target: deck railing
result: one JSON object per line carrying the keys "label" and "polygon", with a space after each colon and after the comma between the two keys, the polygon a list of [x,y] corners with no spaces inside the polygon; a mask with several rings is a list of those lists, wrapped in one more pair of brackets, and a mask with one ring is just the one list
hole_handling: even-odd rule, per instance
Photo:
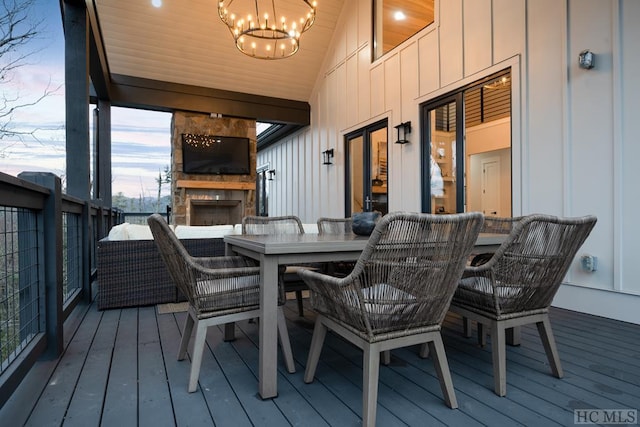
{"label": "deck railing", "polygon": [[38,358],[42,357],[55,358],[63,351],[63,323],[78,302],[91,299],[91,286],[95,273],[95,250],[97,241],[106,235],[113,225],[123,222],[124,214],[116,209],[104,209],[97,203],[82,200],[62,193],[60,179],[50,173],[22,173],[18,178],[0,173],[0,408],[4,404]]}

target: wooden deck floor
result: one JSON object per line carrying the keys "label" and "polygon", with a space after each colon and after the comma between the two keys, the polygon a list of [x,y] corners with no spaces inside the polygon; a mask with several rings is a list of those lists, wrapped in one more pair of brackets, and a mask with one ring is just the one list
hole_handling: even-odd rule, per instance
{"label": "wooden deck floor", "polygon": [[[360,424],[362,375],[361,351],[329,334],[319,364],[316,380],[309,385],[303,383],[303,374],[315,315],[309,310],[303,318],[298,317],[294,301],[290,301],[286,309],[291,339],[298,370],[296,374],[288,374],[281,363],[278,398],[264,401],[257,396],[257,326],[246,322],[238,324],[237,340],[231,343],[222,342],[222,329],[210,328],[198,391],[190,395],[186,390],[190,363],[175,361],[184,313],[158,314],[155,307],[99,311],[93,305],[77,309],[65,326],[66,349],[61,359],[39,362],[0,412],[0,425],[59,426],[235,426],[352,426]],[[460,408],[452,411],[444,405],[431,359],[419,359],[416,347],[393,351],[391,366],[381,367],[378,406],[378,425],[525,426],[573,425],[574,409],[639,409],[640,400],[640,326],[554,309],[552,313],[552,322],[565,374],[561,380],[552,377],[535,327],[523,327],[521,346],[507,349],[507,397],[499,398],[493,392],[490,347],[480,348],[473,339],[462,338],[459,319],[451,315],[445,323],[444,341]]]}

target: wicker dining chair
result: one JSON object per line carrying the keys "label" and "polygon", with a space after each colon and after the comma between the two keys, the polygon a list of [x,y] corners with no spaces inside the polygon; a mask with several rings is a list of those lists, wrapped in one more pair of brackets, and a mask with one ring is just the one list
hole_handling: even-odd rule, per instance
{"label": "wicker dining chair", "polygon": [[337,234],[341,235],[348,234],[352,233],[352,220],[350,217],[346,218],[337,218],[321,217],[317,220],[318,232],[320,234]]}
{"label": "wicker dining chair", "polygon": [[578,250],[582,245],[595,225],[597,217],[563,218],[548,215],[534,214],[522,218],[515,223],[507,238],[488,262],[481,265],[466,268],[451,303],[451,310],[488,328],[491,339],[495,393],[500,396],[506,395],[506,356],[505,329],[536,323],[553,375],[562,379],[563,373],[548,315],[550,305]]}
{"label": "wicker dining chair", "polygon": [[[338,235],[345,235],[352,234],[352,218],[338,218],[320,217],[317,221],[318,233],[321,235],[329,234]],[[326,263],[321,271],[334,276],[343,277],[349,274],[353,269],[355,265],[355,261],[336,261]]]}
{"label": "wicker dining chair", "polygon": [[[147,220],[161,256],[171,277],[175,284],[188,300],[188,314],[185,321],[177,359],[182,361],[186,356],[187,349],[194,326],[196,331],[193,349],[188,392],[195,392],[197,386],[208,327],[259,317],[260,268],[251,260],[242,256],[193,257],[189,254],[160,214],[152,214]],[[287,368],[290,372],[295,372],[293,358],[288,339],[288,330],[278,322],[278,333],[282,340],[287,339],[282,347]]]}
{"label": "wicker dining chair", "polygon": [[[480,233],[486,233],[508,235],[511,231],[514,225],[522,219],[522,216],[514,217],[505,217],[485,216],[483,225],[481,229]],[[471,255],[470,266],[479,266],[489,261],[493,256],[495,252],[484,252],[482,253],[475,253]],[[518,327],[507,330],[508,340],[512,345],[518,345],[520,341],[520,332]],[[481,323],[477,325],[477,335],[478,343],[482,346],[486,345],[486,334]],[[466,337],[471,337],[472,334],[471,321],[463,316],[463,332]]]}
{"label": "wicker dining chair", "polygon": [[[258,216],[245,216],[242,221],[242,233],[258,235],[265,234],[304,234],[304,228],[300,219],[296,216],[284,216],[266,217]],[[304,266],[289,265],[281,268],[279,272],[280,288],[280,304],[286,303],[286,293],[291,292],[295,292],[299,316],[303,317],[304,313],[303,298],[302,291],[309,289],[296,273],[301,269],[316,268],[311,266]]]}
{"label": "wicker dining chair", "polygon": [[363,425],[375,425],[380,353],[391,349],[424,343],[429,343],[445,402],[450,408],[457,408],[457,403],[440,331],[452,297],[482,224],[482,213],[465,213],[453,215],[440,215],[396,212],[387,214],[378,222],[352,272],[342,279],[311,271],[299,272],[312,291],[312,305],[318,313],[316,320],[304,378],[305,383],[313,382],[327,328],[333,331],[363,350]]}

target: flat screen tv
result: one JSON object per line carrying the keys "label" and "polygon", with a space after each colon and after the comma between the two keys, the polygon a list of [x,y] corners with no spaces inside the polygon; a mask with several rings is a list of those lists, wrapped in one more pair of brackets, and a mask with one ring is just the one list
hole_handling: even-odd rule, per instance
{"label": "flat screen tv", "polygon": [[250,138],[223,136],[200,135],[188,134],[182,134],[183,146],[183,172],[191,174],[250,174]]}

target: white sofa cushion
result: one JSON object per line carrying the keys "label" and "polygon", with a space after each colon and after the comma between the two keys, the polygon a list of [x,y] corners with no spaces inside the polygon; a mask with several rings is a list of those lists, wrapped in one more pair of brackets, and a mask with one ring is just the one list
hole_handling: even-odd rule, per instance
{"label": "white sofa cushion", "polygon": [[197,226],[193,226],[177,225],[175,231],[176,235],[179,239],[198,238],[223,238],[225,235],[234,234],[234,226],[232,225]]}
{"label": "white sofa cushion", "polygon": [[128,224],[127,231],[129,240],[153,240],[153,235],[148,225],[134,224]]}
{"label": "white sofa cushion", "polygon": [[127,229],[128,223],[122,223],[111,228],[108,235],[108,239],[112,241],[125,240],[129,240],[129,235]]}

